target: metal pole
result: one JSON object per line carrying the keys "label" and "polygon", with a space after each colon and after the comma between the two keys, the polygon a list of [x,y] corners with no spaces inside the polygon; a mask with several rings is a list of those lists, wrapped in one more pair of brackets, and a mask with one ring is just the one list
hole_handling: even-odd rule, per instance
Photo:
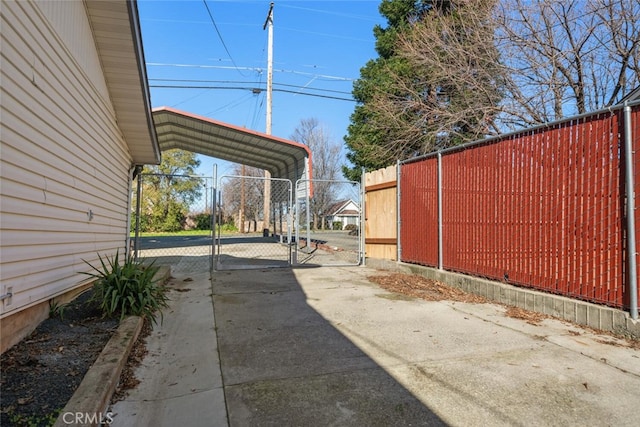
{"label": "metal pole", "polygon": [[[133,187],[133,181],[136,174],[136,166],[132,166],[129,171],[128,178],[128,189],[127,206],[128,212],[126,224],[125,254],[127,259],[129,258],[133,258],[132,250],[131,237],[132,215],[131,210],[132,212],[133,195],[132,197]],[[136,212],[136,218],[137,216],[137,210]]]}
{"label": "metal pole", "polygon": [[401,194],[401,188],[400,184],[401,180],[401,164],[399,160],[397,160],[396,167],[396,190],[397,194],[396,201],[396,214],[397,224],[396,231],[397,235],[396,238],[396,242],[397,262],[401,262],[401,218],[401,210],[400,206]]}
{"label": "metal pole", "polygon": [[269,11],[265,22],[263,26],[263,30],[268,28],[268,47],[267,70],[267,77],[266,122],[266,133],[270,135],[271,134],[272,116],[272,91],[273,69],[273,16],[274,2],[271,2]]}
{"label": "metal pole", "polygon": [[361,169],[360,198],[361,198],[360,209],[360,215],[358,227],[358,233],[360,249],[360,265],[365,266],[366,264],[366,254],[365,217],[366,189],[365,185],[366,185],[365,169],[363,166]]}
{"label": "metal pole", "polygon": [[137,180],[137,189],[136,212],[135,239],[134,242],[134,260],[137,261],[138,259],[139,241],[140,225],[141,205],[142,183],[143,175],[140,173],[138,173]]}
{"label": "metal pole", "polygon": [[306,244],[306,253],[309,254],[311,253],[311,246],[310,213],[310,189],[311,181],[307,181],[306,192],[305,204],[306,212],[306,233],[307,237]]}
{"label": "metal pole", "polygon": [[635,231],[635,217],[634,213],[635,205],[634,182],[633,159],[633,143],[631,125],[631,108],[626,101],[624,107],[624,128],[625,134],[624,138],[625,150],[625,173],[627,228],[627,255],[629,272],[630,310],[631,319],[638,320],[638,286]]}
{"label": "metal pole", "polygon": [[[272,128],[272,96],[273,74],[273,16],[274,2],[271,2],[269,11],[264,25],[263,30],[268,26],[268,44],[267,83],[266,116],[266,134],[271,136]],[[263,234],[268,236],[270,227],[270,210],[271,188],[271,183],[269,180],[271,176],[270,172],[265,170],[263,214]]]}
{"label": "metal pole", "polygon": [[293,199],[293,183],[289,180],[288,191],[287,219],[286,221],[287,225],[287,244],[289,248],[289,259],[290,265],[295,265],[298,259],[293,257],[296,255],[295,248],[292,244],[292,237],[293,215],[292,209]]}
{"label": "metal pole", "polygon": [[441,152],[438,152],[437,157],[437,192],[438,214],[438,269],[443,270],[443,229],[442,206],[443,202],[442,185],[442,156]]}
{"label": "metal pole", "polygon": [[294,238],[295,242],[289,241],[292,246],[293,253],[292,254],[292,265],[297,265],[297,253],[299,249],[300,233],[300,211],[298,203],[299,202],[298,191],[298,186],[301,180],[297,180],[292,190],[293,191],[291,201],[292,199],[292,203],[293,211],[290,211],[289,217],[291,218],[291,222],[293,227]]}
{"label": "metal pole", "polygon": [[[216,249],[217,217],[218,213],[217,204],[217,164],[213,165],[212,185],[212,189],[211,230],[211,240],[212,238],[211,246],[211,260],[210,269],[211,273],[213,273],[216,261],[215,257],[216,253]],[[210,275],[213,281],[213,274]]]}

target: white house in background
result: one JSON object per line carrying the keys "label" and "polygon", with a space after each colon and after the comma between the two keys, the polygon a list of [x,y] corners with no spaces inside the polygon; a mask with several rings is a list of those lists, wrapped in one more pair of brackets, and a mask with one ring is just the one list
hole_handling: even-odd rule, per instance
{"label": "white house in background", "polygon": [[340,229],[344,230],[349,225],[353,225],[359,228],[360,224],[360,207],[353,200],[347,199],[349,200],[343,200],[335,203],[328,208],[324,216],[326,222],[327,222],[329,229],[334,229],[334,223],[341,223]]}
{"label": "white house in background", "polygon": [[122,253],[127,249],[131,181],[138,165],[160,163],[160,154],[152,119],[136,1],[119,0],[99,1],[1,1],[0,148],[0,293],[1,353],[17,342],[48,316],[50,299],[67,299],[88,285],[84,261],[96,263],[98,254],[110,256],[118,250]]}

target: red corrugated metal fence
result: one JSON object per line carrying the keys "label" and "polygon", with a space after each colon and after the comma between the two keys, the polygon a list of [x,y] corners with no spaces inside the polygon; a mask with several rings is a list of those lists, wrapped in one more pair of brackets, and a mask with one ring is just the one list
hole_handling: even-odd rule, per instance
{"label": "red corrugated metal fence", "polygon": [[[489,278],[618,307],[628,305],[625,259],[624,181],[621,143],[623,112],[619,110],[561,122],[550,127],[538,128],[455,151],[444,151],[441,156],[442,184],[442,268]],[[400,181],[401,261],[436,266],[438,261],[437,186],[437,156],[401,164]],[[638,146],[640,107],[634,107],[634,135]],[[636,146],[634,157],[637,188],[639,154]]]}
{"label": "red corrugated metal fence", "polygon": [[404,165],[402,169],[400,190],[404,194],[400,194],[400,211],[402,215],[400,230],[400,239],[402,246],[403,261],[436,267],[438,259],[437,168],[437,159],[433,157],[420,162]]}

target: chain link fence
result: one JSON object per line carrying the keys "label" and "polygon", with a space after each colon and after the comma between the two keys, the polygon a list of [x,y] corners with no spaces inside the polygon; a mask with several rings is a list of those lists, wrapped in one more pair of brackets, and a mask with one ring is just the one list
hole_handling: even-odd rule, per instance
{"label": "chain link fence", "polygon": [[295,209],[296,215],[294,264],[333,265],[359,265],[362,260],[362,214],[363,208],[361,188],[360,183],[353,181],[321,180],[299,180],[296,185],[296,192]]}
{"label": "chain link fence", "polygon": [[292,184],[290,180],[250,176],[229,176],[221,176],[219,183],[220,192],[216,218],[216,248],[215,265],[217,270],[275,267],[285,267],[290,265],[291,259],[290,248],[292,224],[291,211]]}
{"label": "chain link fence", "polygon": [[137,177],[137,190],[133,197],[132,233],[133,253],[136,258],[148,262],[155,261],[156,265],[171,265],[174,271],[200,270],[212,267],[213,221],[213,179],[208,177],[177,175],[142,174]]}

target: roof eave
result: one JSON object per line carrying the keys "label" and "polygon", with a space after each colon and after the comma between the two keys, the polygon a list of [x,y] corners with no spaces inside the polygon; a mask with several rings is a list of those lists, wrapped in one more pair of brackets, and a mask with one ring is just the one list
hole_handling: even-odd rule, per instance
{"label": "roof eave", "polygon": [[153,122],[150,105],[150,94],[147,79],[137,5],[135,0],[102,1],[93,0],[85,2],[111,100],[120,130],[129,149],[133,164],[160,164],[161,154]]}

